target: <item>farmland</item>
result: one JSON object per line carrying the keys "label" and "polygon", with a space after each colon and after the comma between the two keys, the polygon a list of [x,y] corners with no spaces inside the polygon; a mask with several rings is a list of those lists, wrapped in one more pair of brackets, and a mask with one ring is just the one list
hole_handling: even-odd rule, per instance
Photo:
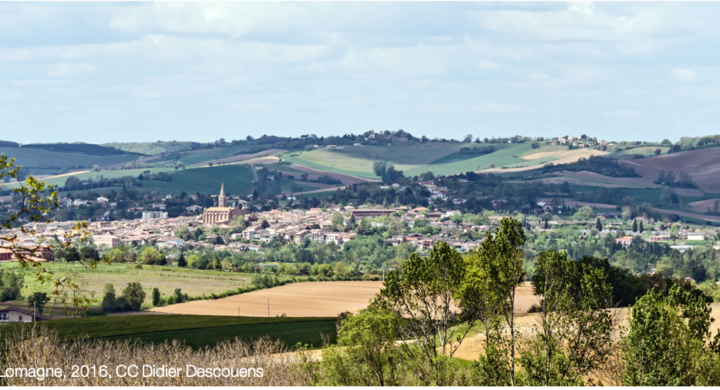
{"label": "farmland", "polygon": [[[193,348],[212,346],[223,340],[232,340],[236,337],[245,340],[251,340],[266,336],[283,341],[288,346],[294,346],[299,342],[320,346],[322,342],[321,333],[334,338],[336,330],[335,325],[335,318],[298,318],[276,317],[265,318],[251,317],[228,317],[181,315],[115,315],[111,316],[86,317],[52,320],[40,323],[57,333],[61,339],[78,337],[99,338],[111,340],[136,339],[145,343],[161,343],[165,341],[179,340]],[[11,327],[3,327],[2,331],[6,332]]]}
{"label": "farmland", "polygon": [[267,300],[270,299],[270,316],[280,315],[284,314],[290,317],[333,317],[342,312],[349,311],[355,312],[367,306],[369,302],[382,287],[382,282],[310,282],[296,283],[265,290],[261,290],[211,301],[195,301],[156,308],[150,311],[174,314],[186,314],[232,316],[237,314],[239,308],[241,315],[262,317],[267,315]]}
{"label": "farmland", "polygon": [[222,183],[224,183],[226,192],[234,195],[249,194],[253,188],[254,173],[248,165],[226,165],[212,167],[188,169],[176,172],[172,174],[172,181],[159,181],[155,180],[143,181],[143,186],[149,189],[158,188],[165,194],[170,193],[179,193],[183,191],[190,193],[217,193]]}
{"label": "farmland", "polygon": [[[134,263],[124,264],[100,264],[97,270],[91,270],[76,263],[50,262],[45,265],[48,270],[55,273],[56,278],[69,277],[79,284],[82,292],[97,298],[102,299],[103,286],[107,283],[113,283],[118,293],[130,282],[140,282],[146,294],[146,304],[151,303],[151,294],[152,288],[158,288],[163,296],[170,296],[176,288],[181,288],[183,293],[193,296],[209,295],[213,293],[217,294],[240,287],[248,287],[251,283],[252,274],[236,273],[208,270],[199,270],[166,266],[143,265],[143,269],[136,269]],[[35,282],[34,273],[26,270],[25,277],[27,289],[22,290],[23,296],[35,291],[50,292],[52,288],[49,284],[39,284]],[[18,265],[13,263],[3,264],[3,269],[18,270]],[[280,281],[288,278],[280,276]]]}
{"label": "farmland", "polygon": [[28,174],[44,175],[65,173],[69,169],[90,169],[96,164],[102,166],[125,163],[137,159],[138,155],[126,154],[102,155],[95,155],[73,152],[72,153],[49,151],[41,149],[31,148],[20,148],[0,147],[0,154],[4,154],[9,157],[15,157],[17,164],[24,166],[24,172]]}
{"label": "farmland", "polygon": [[[269,298],[270,316],[286,314],[288,317],[333,316],[346,311],[355,312],[367,306],[369,302],[380,290],[383,286],[382,282],[303,282],[252,292],[211,301],[195,301],[150,309],[151,311],[164,313],[229,316],[237,315],[238,309],[242,315],[263,317],[267,315]],[[519,312],[525,312],[538,300],[533,296],[529,284],[518,288],[516,304]]]}
{"label": "farmland", "polygon": [[661,155],[656,157],[634,160],[621,161],[621,164],[631,167],[639,174],[641,175],[644,182],[651,182],[656,180],[660,171],[688,172],[694,181],[700,189],[705,191],[720,192],[720,183],[717,179],[720,172],[720,151],[717,147]]}

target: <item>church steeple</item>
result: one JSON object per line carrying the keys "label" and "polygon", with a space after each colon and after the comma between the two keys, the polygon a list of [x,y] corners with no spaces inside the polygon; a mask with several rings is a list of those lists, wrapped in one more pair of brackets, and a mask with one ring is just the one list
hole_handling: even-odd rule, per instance
{"label": "church steeple", "polygon": [[220,194],[218,198],[218,207],[226,207],[226,198],[224,190],[224,183],[221,184],[221,189]]}

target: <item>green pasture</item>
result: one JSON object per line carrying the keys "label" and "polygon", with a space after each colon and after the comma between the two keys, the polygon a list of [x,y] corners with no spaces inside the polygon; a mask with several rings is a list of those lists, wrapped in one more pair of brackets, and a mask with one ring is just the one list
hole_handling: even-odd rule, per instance
{"label": "green pasture", "polygon": [[185,166],[204,163],[212,160],[231,157],[238,154],[242,154],[256,147],[253,145],[241,145],[235,146],[195,151],[184,151],[168,154],[156,163],[156,166],[163,166],[167,163],[175,164],[178,161],[182,161]]}
{"label": "green pasture", "polygon": [[250,194],[253,189],[254,174],[252,168],[244,164],[236,164],[232,165],[228,165],[180,170],[172,174],[172,182],[154,180],[142,181],[144,189],[151,190],[158,187],[164,194],[185,192],[190,193],[218,194],[222,183],[224,183],[225,191],[233,195]]}
{"label": "green pasture", "polygon": [[[40,325],[56,332],[61,339],[71,339],[79,337],[114,340],[133,339],[138,340],[142,343],[161,343],[165,341],[178,340],[193,348],[212,346],[222,341],[237,338],[248,341],[264,337],[281,340],[290,348],[298,343],[309,344],[319,348],[322,344],[322,334],[330,336],[331,343],[335,341],[336,331],[335,318],[313,317],[243,317],[221,316],[183,315],[149,314],[147,315],[120,315],[73,318],[43,321]],[[0,335],[5,332],[12,331],[13,327],[32,326],[31,324],[17,324],[0,328]]]}
{"label": "green pasture", "polygon": [[[201,270],[168,266],[143,265],[141,270],[136,268],[134,263],[127,263],[99,264],[97,269],[93,270],[79,263],[57,261],[43,264],[47,270],[54,273],[56,279],[69,278],[79,285],[82,293],[87,296],[96,298],[100,304],[105,283],[113,283],[118,295],[131,282],[140,282],[146,294],[145,304],[150,305],[152,289],[158,288],[162,296],[171,296],[175,289],[179,288],[190,296],[198,296],[214,294],[219,294],[242,287],[247,287],[252,285],[251,281],[253,274],[226,272],[219,270]],[[22,295],[26,296],[34,292],[43,292],[50,293],[53,288],[50,283],[40,284],[35,280],[35,270],[29,270],[21,271],[17,263],[3,263],[1,269],[24,273],[25,283],[26,288],[21,291]],[[280,275],[278,280],[285,281],[292,277]],[[301,280],[305,277],[294,277]]]}

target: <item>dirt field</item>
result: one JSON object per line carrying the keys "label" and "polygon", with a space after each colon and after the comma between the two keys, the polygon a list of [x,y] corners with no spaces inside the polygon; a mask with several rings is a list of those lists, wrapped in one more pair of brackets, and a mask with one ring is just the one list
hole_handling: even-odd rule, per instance
{"label": "dirt field", "polygon": [[697,150],[670,154],[666,154],[655,157],[643,159],[622,161],[620,163],[630,167],[634,168],[637,173],[643,176],[643,180],[652,182],[657,179],[658,173],[662,170],[675,172],[676,176],[680,172],[688,172],[701,190],[715,192],[720,191],[720,181],[716,179],[720,173],[720,148],[708,148]]}
{"label": "dirt field", "polygon": [[[238,315],[238,306],[242,316],[255,316],[262,317],[267,316],[268,298],[270,302],[270,316],[274,316],[284,314],[290,317],[332,317],[346,311],[356,312],[366,306],[382,287],[382,282],[362,282],[349,281],[345,282],[312,282],[296,283],[215,300],[195,301],[151,309],[151,311],[175,314],[226,315],[233,316]],[[516,311],[526,313],[532,304],[537,303],[537,299],[532,293],[530,285],[523,285],[516,292]]]}
{"label": "dirt field", "polygon": [[[551,162],[554,164],[563,164],[575,162],[581,158],[587,158],[591,156],[605,155],[607,152],[591,149],[577,149],[573,150],[562,150],[536,153],[520,157],[525,160],[535,160],[548,157],[556,157],[560,159]],[[523,167],[503,169],[494,168],[482,170],[483,173],[492,172],[502,172],[506,173],[511,172],[521,172],[541,168],[548,163],[542,163]]]}
{"label": "dirt field", "polygon": [[702,213],[703,213],[707,212],[709,207],[713,211],[715,202],[720,200],[720,199],[707,199],[709,200],[704,200],[700,201],[692,202],[688,204],[693,212]]}

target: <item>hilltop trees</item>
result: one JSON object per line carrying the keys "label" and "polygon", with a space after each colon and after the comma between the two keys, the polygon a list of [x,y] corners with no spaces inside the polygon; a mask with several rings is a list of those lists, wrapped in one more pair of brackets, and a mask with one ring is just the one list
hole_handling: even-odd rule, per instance
{"label": "hilltop trees", "polygon": [[395,183],[396,179],[404,177],[403,171],[395,170],[394,164],[383,161],[376,161],[373,165],[373,170],[375,174],[381,178],[384,183]]}

